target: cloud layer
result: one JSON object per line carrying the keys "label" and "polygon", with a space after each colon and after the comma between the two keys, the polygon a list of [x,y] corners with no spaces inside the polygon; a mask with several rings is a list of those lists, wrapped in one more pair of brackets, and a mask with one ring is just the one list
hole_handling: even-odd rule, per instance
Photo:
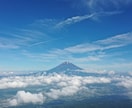
{"label": "cloud layer", "polygon": [[[17,106],[25,104],[42,104],[51,100],[54,100],[65,97],[73,97],[80,94],[83,96],[89,96],[100,95],[104,95],[103,91],[107,91],[108,88],[98,88],[98,85],[107,84],[111,85],[111,84],[116,86],[125,88],[125,89],[129,92],[125,94],[131,98],[132,96],[130,91],[132,90],[132,83],[131,76],[127,76],[115,74],[110,74],[106,76],[103,76],[103,75],[99,77],[91,76],[84,76],[86,77],[78,76],[69,76],[62,74],[50,74],[52,75],[42,76],[28,76],[22,77],[24,76],[18,76],[1,78],[0,80],[1,86],[0,84],[0,89],[2,90],[14,88],[15,90],[17,87],[18,91],[15,95],[10,98],[6,100],[5,104],[8,106]],[[36,92],[30,91],[26,91],[26,88],[31,88],[36,87],[36,86],[38,87],[34,89],[38,91],[34,91]],[[96,85],[96,87],[90,88],[90,85]],[[48,89],[42,89],[46,87]],[[20,89],[25,89],[25,91],[24,91]],[[107,92],[110,93],[110,92],[111,91]],[[83,94],[84,92],[84,95],[81,94]],[[0,102],[1,104],[1,100]]]}
{"label": "cloud layer", "polygon": [[[23,77],[21,76],[7,77],[0,79],[0,84],[1,82],[0,88],[1,90],[14,88],[15,89],[19,89],[20,91],[18,91],[15,96],[6,100],[6,103],[9,103],[5,105],[10,106],[16,106],[30,103],[33,104],[43,104],[45,101],[50,100],[59,99],[59,98],[68,96],[70,97],[75,95],[83,90],[84,90],[90,93],[90,92],[86,86],[86,85],[95,84],[111,83],[111,79],[109,78],[101,77],[85,76],[87,77],[75,76],[69,76],[65,75],[53,74],[54,75],[42,76],[36,76],[38,77],[31,76],[27,76]],[[35,87],[37,86],[41,87],[39,93],[34,93],[25,91],[21,91],[21,90],[21,89],[25,89],[31,87]],[[41,90],[42,88],[46,88],[44,87],[48,87],[48,90],[45,91]]]}
{"label": "cloud layer", "polygon": [[101,77],[94,77],[90,76],[89,78],[89,76],[85,77],[77,76],[70,76],[64,75],[54,74],[56,75],[42,76],[37,76],[39,77],[33,76],[19,76],[11,77],[7,77],[0,79],[0,84],[1,82],[0,89],[16,88],[24,88],[28,86],[30,86],[43,85],[41,86],[50,85],[56,83],[57,83],[58,86],[62,85],[60,83],[64,82],[67,85],[65,86],[69,85],[67,86],[75,86],[73,85],[77,86],[95,83],[110,83],[111,80],[109,78]]}

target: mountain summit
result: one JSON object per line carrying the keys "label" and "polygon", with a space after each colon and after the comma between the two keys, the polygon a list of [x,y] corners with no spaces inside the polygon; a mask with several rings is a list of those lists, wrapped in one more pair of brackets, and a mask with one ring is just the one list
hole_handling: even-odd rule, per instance
{"label": "mountain summit", "polygon": [[64,72],[69,71],[76,71],[83,70],[83,69],[69,62],[64,62],[62,63],[54,68],[53,68],[47,71],[50,72],[63,72],[66,71]]}
{"label": "mountain summit", "polygon": [[51,69],[46,71],[42,71],[40,72],[34,73],[34,76],[40,76],[52,74],[56,73],[59,74],[72,75],[83,76],[87,76],[90,74],[86,72],[85,71],[84,69],[77,66],[72,63],[68,62],[64,62],[55,67]]}
{"label": "mountain summit", "polygon": [[44,72],[38,72],[34,75],[46,75],[54,73],[60,74],[73,75],[80,75],[84,73],[82,73],[83,69],[69,62],[64,62],[59,65],[51,69]]}

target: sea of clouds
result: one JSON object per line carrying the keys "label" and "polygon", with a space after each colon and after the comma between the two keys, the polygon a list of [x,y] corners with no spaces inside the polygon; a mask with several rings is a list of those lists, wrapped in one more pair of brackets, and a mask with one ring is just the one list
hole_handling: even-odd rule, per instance
{"label": "sea of clouds", "polygon": [[[0,99],[0,104],[4,106],[10,107],[11,106],[17,106],[25,104],[43,104],[48,101],[50,100],[54,100],[58,99],[62,97],[69,97],[77,95],[75,94],[86,92],[87,95],[91,96],[97,94],[100,89],[93,88],[89,88],[89,85],[96,84],[96,85],[105,84],[113,84],[116,86],[125,88],[127,90],[127,94],[131,99],[132,97],[132,77],[130,76],[119,75],[109,76],[102,76],[98,77],[92,76],[79,76],[73,75],[75,76],[70,76],[63,74],[50,74],[52,75],[40,76],[13,76],[0,78],[0,90],[14,89],[18,89],[18,90],[15,95],[12,96],[4,100]],[[26,88],[35,87],[39,85],[39,89],[36,89],[36,91],[27,91]]]}

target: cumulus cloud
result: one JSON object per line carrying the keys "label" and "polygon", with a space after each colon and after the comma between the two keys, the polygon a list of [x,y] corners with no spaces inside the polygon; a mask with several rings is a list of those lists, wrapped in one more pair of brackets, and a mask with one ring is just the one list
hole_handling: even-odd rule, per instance
{"label": "cumulus cloud", "polygon": [[61,89],[50,89],[50,92],[46,93],[46,95],[50,98],[54,99],[58,99],[59,97],[68,96],[72,96],[78,92],[80,90],[82,90],[77,86],[64,86],[66,87],[62,87]]}
{"label": "cumulus cloud", "polygon": [[129,76],[126,77],[122,76],[118,78],[119,82],[117,85],[122,86],[130,90],[132,90],[132,78]]}
{"label": "cumulus cloud", "polygon": [[70,77],[65,78],[61,81],[57,83],[57,87],[58,85],[59,89],[50,89],[50,91],[45,94],[50,98],[54,99],[58,99],[60,97],[68,96],[72,96],[76,94],[80,91],[84,90],[84,89],[86,90],[87,89],[86,85],[88,84],[92,84],[105,83],[109,83],[112,81],[108,78],[100,77],[84,77],[76,76],[69,78]]}
{"label": "cumulus cloud", "polygon": [[[34,80],[33,76],[31,79],[29,76],[29,80],[27,77],[23,77],[16,76],[12,77],[7,77],[0,79],[0,84],[1,82],[0,89],[14,88],[28,87],[26,86],[31,85],[32,82],[30,82]],[[29,82],[28,83],[28,81],[29,81]],[[35,80],[35,82],[36,82],[36,81]]]}
{"label": "cumulus cloud", "polygon": [[45,100],[45,98],[42,93],[34,94],[33,94],[29,92],[22,91],[18,91],[16,95],[11,99],[7,100],[9,101],[9,106],[18,106],[18,105],[30,103],[35,104],[42,104]]}
{"label": "cumulus cloud", "polygon": [[116,81],[117,83],[114,84],[117,86],[122,87],[126,89],[126,91],[127,92],[123,93],[131,99],[132,99],[132,76],[127,75],[129,76],[124,75],[126,76],[122,75],[120,75],[120,76],[112,78],[112,80]]}
{"label": "cumulus cloud", "polygon": [[[56,83],[62,85],[59,83],[64,83],[69,86],[69,85],[71,86],[75,85],[75,86],[83,84],[85,81],[85,84],[94,83],[109,83],[110,81],[110,79],[109,78],[99,77],[93,77],[85,76],[87,77],[75,76],[69,76],[65,75],[53,74],[54,75],[42,76],[21,76],[7,77],[0,79],[0,84],[1,82],[0,89],[16,88],[21,88],[29,86],[34,86],[39,85],[43,86],[46,85],[50,85]],[[87,79],[87,83],[86,81]]]}

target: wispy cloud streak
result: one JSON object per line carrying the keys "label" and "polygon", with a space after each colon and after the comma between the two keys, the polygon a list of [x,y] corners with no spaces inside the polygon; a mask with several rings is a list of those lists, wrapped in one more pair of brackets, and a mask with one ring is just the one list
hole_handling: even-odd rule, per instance
{"label": "wispy cloud streak", "polygon": [[103,40],[99,40],[91,43],[80,44],[72,47],[66,48],[64,49],[66,50],[73,53],[83,53],[93,51],[103,50],[107,50],[109,49],[122,47],[127,45],[132,44],[132,34],[131,32],[129,33],[123,34],[111,37]]}
{"label": "wispy cloud streak", "polygon": [[[12,33],[1,33],[3,34],[0,34],[4,36],[0,37],[0,48],[3,49],[17,49],[24,48],[26,46],[34,46],[44,43],[51,41],[50,39],[51,39],[50,37],[45,34],[45,33],[38,30],[26,29],[18,29]],[[7,35],[8,37],[5,36]],[[41,43],[40,41],[41,39]]]}
{"label": "wispy cloud streak", "polygon": [[1,37],[0,40],[0,48],[5,49],[15,49],[19,48],[19,44],[18,46],[17,43],[14,43],[18,40],[14,39],[10,38],[12,39],[6,39],[8,38]]}
{"label": "wispy cloud streak", "polygon": [[68,18],[65,20],[60,22],[54,27],[59,28],[60,28],[66,25],[68,25],[76,23],[87,19],[91,19],[95,14],[92,14],[88,15],[80,16],[76,16],[69,18]]}
{"label": "wispy cloud streak", "polygon": [[115,11],[111,12],[112,11],[108,12],[93,12],[95,13],[85,15],[79,16],[70,17],[65,20],[62,21],[56,24],[55,28],[61,28],[67,25],[71,25],[82,21],[84,20],[93,19],[97,19],[99,17],[104,16],[108,16],[123,13],[120,11]]}
{"label": "wispy cloud streak", "polygon": [[99,12],[112,10],[116,11],[114,10],[119,10],[123,7],[126,6],[130,6],[128,5],[132,4],[132,1],[130,0],[124,0],[126,1],[122,0],[81,0],[81,1],[85,7],[86,6],[88,9],[88,11],[93,12]]}

